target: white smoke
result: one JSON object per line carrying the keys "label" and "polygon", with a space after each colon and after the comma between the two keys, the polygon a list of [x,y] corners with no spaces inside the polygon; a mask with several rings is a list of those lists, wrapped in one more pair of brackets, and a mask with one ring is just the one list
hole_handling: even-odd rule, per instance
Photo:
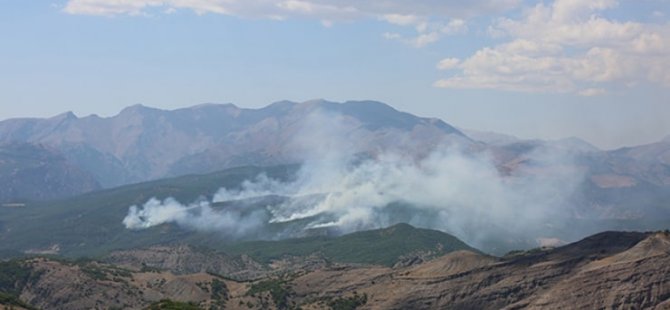
{"label": "white smoke", "polygon": [[[153,198],[141,207],[132,206],[123,222],[128,229],[142,229],[166,223],[174,223],[190,229],[220,231],[231,236],[242,236],[271,224],[291,223],[300,220],[303,229],[333,227],[342,232],[383,227],[401,221],[417,226],[447,231],[474,245],[502,234],[511,238],[542,230],[543,226],[568,218],[570,197],[583,178],[581,171],[573,166],[565,155],[546,152],[536,152],[528,156],[527,161],[532,162],[528,169],[518,169],[511,175],[503,177],[486,152],[468,152],[453,144],[436,148],[430,155],[418,158],[412,154],[390,150],[379,153],[376,157],[363,160],[357,157],[349,142],[345,148],[339,141],[345,140],[340,132],[341,119],[315,115],[316,122],[306,120],[304,133],[296,141],[312,153],[293,181],[283,182],[260,175],[254,180],[245,181],[239,188],[230,189],[223,188],[213,195],[212,203],[232,202],[243,200],[262,201],[263,197],[278,196],[287,198],[257,209],[244,211],[237,208],[213,208],[209,201],[184,205],[173,199],[159,201]],[[535,240],[542,235],[528,236]]]}
{"label": "white smoke", "polygon": [[184,205],[172,198],[168,198],[162,201],[152,198],[144,204],[142,208],[135,206],[131,206],[128,213],[123,222],[126,228],[136,230],[149,228],[158,225],[166,223],[174,223],[187,228],[196,230],[215,231],[220,231],[234,237],[242,236],[251,232],[261,226],[268,219],[263,219],[263,213],[258,211],[247,213],[228,210],[224,212],[217,211],[212,208],[209,202],[199,202],[188,205]]}
{"label": "white smoke", "polygon": [[294,191],[289,188],[286,183],[283,183],[277,180],[270,179],[264,174],[257,176],[255,180],[244,180],[239,189],[230,189],[222,188],[214,194],[212,201],[214,203],[238,200],[243,200],[247,199],[273,195],[283,195],[281,196],[289,195],[294,192]]}

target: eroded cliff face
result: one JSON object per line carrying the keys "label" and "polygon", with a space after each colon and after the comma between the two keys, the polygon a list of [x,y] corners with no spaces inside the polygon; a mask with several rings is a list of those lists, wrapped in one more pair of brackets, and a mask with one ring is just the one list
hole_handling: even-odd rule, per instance
{"label": "eroded cliff face", "polygon": [[[338,264],[313,264],[303,270],[295,266],[305,266],[303,259],[285,258],[281,262],[266,266],[253,262],[221,262],[225,268],[217,269],[227,274],[204,273],[216,261],[203,258],[189,247],[164,247],[117,253],[114,260],[124,262],[124,267],[95,262],[66,262],[40,258],[27,260],[22,263],[31,275],[21,288],[20,299],[33,306],[46,309],[144,308],[159,300],[168,299],[192,303],[202,308],[250,309],[300,307],[304,309],[319,309],[346,305],[364,309],[562,309],[569,308],[596,309],[600,308],[667,309],[670,305],[670,233],[606,232],[560,248],[535,250],[498,258],[468,251],[459,251],[419,264],[392,268],[388,267]],[[264,272],[262,278],[245,282],[229,279],[228,275],[239,275],[246,268]],[[147,266],[147,262],[161,262],[162,269]],[[218,261],[232,258],[213,255]],[[170,259],[160,253],[169,253]]]}

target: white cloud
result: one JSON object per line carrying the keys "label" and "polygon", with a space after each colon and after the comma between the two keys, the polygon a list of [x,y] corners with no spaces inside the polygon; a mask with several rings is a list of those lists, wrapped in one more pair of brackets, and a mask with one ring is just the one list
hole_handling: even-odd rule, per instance
{"label": "white cloud", "polygon": [[386,14],[381,17],[381,18],[389,23],[397,25],[406,26],[415,25],[424,22],[424,18],[419,17],[415,15],[388,14]]}
{"label": "white cloud", "polygon": [[[520,19],[502,18],[489,27],[489,34],[505,41],[497,45],[482,48],[461,62],[458,72],[451,76],[435,82],[434,86],[448,88],[496,89],[513,91],[573,93],[590,96],[603,94],[608,86],[624,85],[644,81],[670,86],[670,25],[648,24],[632,21],[614,21],[598,15],[601,11],[617,7],[618,2],[614,0],[583,1],[579,0],[555,0],[551,5],[539,4],[524,11]],[[582,85],[596,85],[587,89]]]}
{"label": "white cloud", "polygon": [[415,38],[410,41],[410,43],[416,47],[423,47],[427,45],[438,41],[440,37],[439,33],[435,32],[431,32],[429,33],[424,33],[420,34]]}
{"label": "white cloud", "polygon": [[431,20],[426,17],[422,17],[414,15],[408,15],[388,14],[381,17],[381,19],[391,24],[408,27],[413,27],[416,35],[408,37],[402,35],[398,33],[390,33],[393,35],[384,35],[385,38],[399,41],[415,47],[420,48],[438,41],[445,36],[467,32],[467,22],[462,19],[456,18],[448,20],[448,22]]}
{"label": "white cloud", "polygon": [[438,31],[420,31],[414,36],[406,37],[401,34],[397,33],[390,33],[388,32],[383,34],[383,37],[390,40],[395,40],[403,43],[417,48],[421,48],[438,41],[442,38],[442,34]]}
{"label": "white cloud", "polygon": [[617,0],[591,0],[587,1],[581,0],[558,0],[553,2],[552,8],[553,14],[552,18],[556,20],[565,21],[577,20],[586,17],[591,16],[592,13],[597,10],[602,10],[616,7],[618,4]]}
{"label": "white cloud", "polygon": [[330,20],[342,18],[360,17],[407,16],[428,16],[456,18],[466,18],[483,14],[498,13],[515,7],[522,1],[518,0],[473,0],[469,1],[449,0],[385,0],[369,1],[347,0],[285,0],[281,1],[259,0],[69,0],[66,5],[65,12],[72,14],[99,15],[140,14],[153,7],[159,7],[191,10],[200,13],[214,13],[259,18],[278,16],[307,15],[319,19],[325,18]]}
{"label": "white cloud", "polygon": [[437,68],[440,70],[449,70],[455,68],[460,64],[460,60],[456,58],[445,58],[438,63]]}
{"label": "white cloud", "polygon": [[146,15],[154,13],[172,14],[179,10],[189,10],[199,14],[219,14],[249,18],[260,18],[278,20],[285,20],[291,18],[310,18],[320,20],[323,26],[329,27],[338,21],[349,21],[363,19],[381,20],[393,25],[413,28],[416,34],[406,37],[401,35],[383,36],[417,47],[422,47],[435,42],[445,36],[464,32],[467,28],[466,19],[475,16],[502,12],[517,6],[522,0],[473,0],[469,1],[445,0],[422,0],[418,1],[400,0],[359,1],[349,0],[284,0],[280,1],[260,0],[69,0],[63,11],[70,14],[113,16],[118,15]]}
{"label": "white cloud", "polygon": [[386,32],[381,35],[386,39],[393,40],[397,40],[403,38],[401,37],[403,36],[398,33],[397,33]]}
{"label": "white cloud", "polygon": [[100,0],[79,0],[75,1],[69,1],[63,10],[67,13],[73,14],[90,15],[116,15],[120,14],[135,15],[139,15],[146,10],[152,7],[163,6],[163,1],[157,1],[153,0],[145,1],[121,0],[108,1]]}
{"label": "white cloud", "polygon": [[597,96],[604,95],[606,92],[606,90],[601,88],[590,88],[579,91],[578,94],[581,96],[589,97],[593,96]]}
{"label": "white cloud", "polygon": [[445,34],[453,34],[462,32],[466,30],[467,30],[467,28],[466,21],[462,19],[452,19],[450,22],[445,25],[441,27],[441,32]]}

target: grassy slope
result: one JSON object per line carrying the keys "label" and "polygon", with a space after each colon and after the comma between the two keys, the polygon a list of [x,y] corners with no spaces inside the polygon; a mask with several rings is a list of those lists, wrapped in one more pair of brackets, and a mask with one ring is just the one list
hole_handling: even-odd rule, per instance
{"label": "grassy slope", "polygon": [[[131,205],[141,205],[151,197],[164,198],[171,196],[184,203],[192,202],[202,195],[212,196],[220,187],[235,188],[243,181],[264,173],[273,178],[286,179],[293,175],[298,165],[260,168],[256,167],[241,167],[204,175],[193,175],[136,184],[91,193],[63,200],[30,203],[24,208],[0,207],[0,258],[18,256],[24,251],[30,249],[46,249],[57,243],[60,247],[60,254],[71,257],[102,255],[112,250],[148,246],[173,242],[186,243],[220,249],[225,243],[220,233],[198,233],[180,228],[175,225],[164,225],[140,231],[131,231],[124,228],[122,221]],[[278,243],[255,243],[268,249],[256,256],[263,260],[283,254],[297,254],[318,251],[336,258],[340,255],[348,256],[346,247],[339,246],[344,242],[321,237],[313,237],[301,241],[285,240]],[[603,227],[620,230],[625,229],[647,230],[667,228],[667,220],[613,221],[574,220],[569,228],[577,232],[595,233]],[[411,238],[389,241],[393,247],[371,245],[364,237],[354,235],[345,241],[354,247],[387,252],[389,257],[397,257],[396,253],[406,253],[408,249],[412,250],[416,241]],[[364,256],[368,252],[356,250],[357,261],[372,261]],[[563,227],[553,234],[574,238]],[[267,228],[269,233],[283,230],[280,224]],[[495,249],[500,241],[494,239],[494,244],[484,246],[486,250]],[[411,208],[395,208],[395,213],[411,212]],[[235,250],[254,245],[239,245]],[[401,215],[396,222],[403,222]],[[427,240],[434,237],[426,234]],[[503,254],[510,249],[502,249]]]}
{"label": "grassy slope", "polygon": [[357,232],[337,237],[314,237],[273,241],[257,241],[245,242],[226,247],[226,252],[240,254],[245,253],[262,262],[268,262],[286,255],[295,256],[304,256],[319,252],[326,258],[336,262],[393,265],[401,256],[420,251],[434,251],[435,256],[458,250],[466,250],[477,251],[455,237],[439,231],[415,228],[407,224],[398,224],[388,228]]}
{"label": "grassy slope", "polygon": [[[221,187],[234,188],[244,180],[252,179],[262,172],[273,178],[285,179],[292,175],[298,166],[280,166],[267,168],[249,167],[236,168],[205,175],[194,175],[130,185],[91,193],[68,199],[30,204],[23,208],[0,208],[0,256],[11,257],[28,249],[45,249],[59,243],[61,255],[72,257],[86,256],[93,257],[103,255],[112,250],[148,246],[173,242],[186,243],[221,249],[226,243],[217,233],[198,233],[182,229],[174,225],[164,225],[140,231],[126,230],[121,222],[127,213],[130,205],[141,205],[152,197],[162,198],[173,197],[185,203],[198,199],[202,194],[211,195]],[[420,250],[432,250],[439,254],[469,247],[452,236],[436,231],[415,229],[408,225],[398,225],[389,229],[355,233],[339,237],[314,237],[276,241],[243,242],[233,247],[224,247],[235,253],[248,253],[262,261],[287,255],[307,255],[319,252],[334,261],[363,263],[392,264],[399,256]]]}
{"label": "grassy slope", "polygon": [[[0,208],[0,256],[10,257],[29,249],[45,249],[55,244],[60,246],[60,254],[71,257],[84,256],[99,256],[116,249],[124,249],[176,242],[222,248],[226,242],[216,233],[198,233],[182,229],[174,225],[164,225],[140,231],[131,231],[124,228],[120,221],[127,215],[129,205],[141,205],[152,197],[162,198],[173,197],[185,203],[198,199],[203,193],[211,195],[221,187],[235,188],[244,180],[251,179],[262,173],[274,178],[285,179],[297,170],[297,166],[280,166],[268,168],[246,167],[230,169],[206,175],[194,175],[136,184],[95,192],[64,200],[30,203],[25,208]],[[284,255],[307,255],[319,252],[334,261],[345,262],[391,264],[400,256],[419,250],[435,250],[439,243],[444,250],[436,250],[436,253],[447,252],[451,249],[463,249],[469,247],[453,237],[437,231],[415,229],[408,225],[399,225],[391,229],[355,233],[336,238],[328,237],[314,237],[276,241],[245,242],[227,249],[236,253],[250,252],[257,259],[264,261]]]}
{"label": "grassy slope", "polygon": [[172,225],[165,225],[141,231],[131,231],[124,228],[121,221],[127,214],[129,206],[142,204],[152,197],[162,198],[173,197],[182,202],[189,203],[204,195],[213,195],[220,187],[235,188],[244,180],[251,179],[262,173],[274,178],[286,178],[296,170],[298,166],[280,166],[268,168],[246,167],[230,169],[215,173],[203,175],[194,175],[130,185],[91,193],[68,199],[46,202],[32,203],[23,208],[0,208],[0,254],[13,253],[31,248],[46,248],[54,244],[60,244],[61,253],[67,256],[96,256],[114,249],[129,248],[178,241],[206,244],[217,239],[215,234],[198,234],[180,229]]}

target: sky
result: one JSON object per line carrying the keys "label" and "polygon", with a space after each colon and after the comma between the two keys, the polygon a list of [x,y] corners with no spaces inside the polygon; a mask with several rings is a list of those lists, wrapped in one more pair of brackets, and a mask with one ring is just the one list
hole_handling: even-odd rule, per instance
{"label": "sky", "polygon": [[139,103],[157,108],[172,109],[204,103],[232,103],[241,107],[258,108],[279,100],[304,101],[319,98],[335,101],[378,100],[416,115],[440,118],[457,127],[510,134],[523,138],[559,139],[576,135],[604,149],[655,142],[670,134],[670,0],[470,0],[388,0],[366,1],[342,0],[76,0],[47,1],[3,0],[0,12],[0,119],[19,117],[49,117],[69,110],[82,117],[91,114],[113,116],[124,107]]}

